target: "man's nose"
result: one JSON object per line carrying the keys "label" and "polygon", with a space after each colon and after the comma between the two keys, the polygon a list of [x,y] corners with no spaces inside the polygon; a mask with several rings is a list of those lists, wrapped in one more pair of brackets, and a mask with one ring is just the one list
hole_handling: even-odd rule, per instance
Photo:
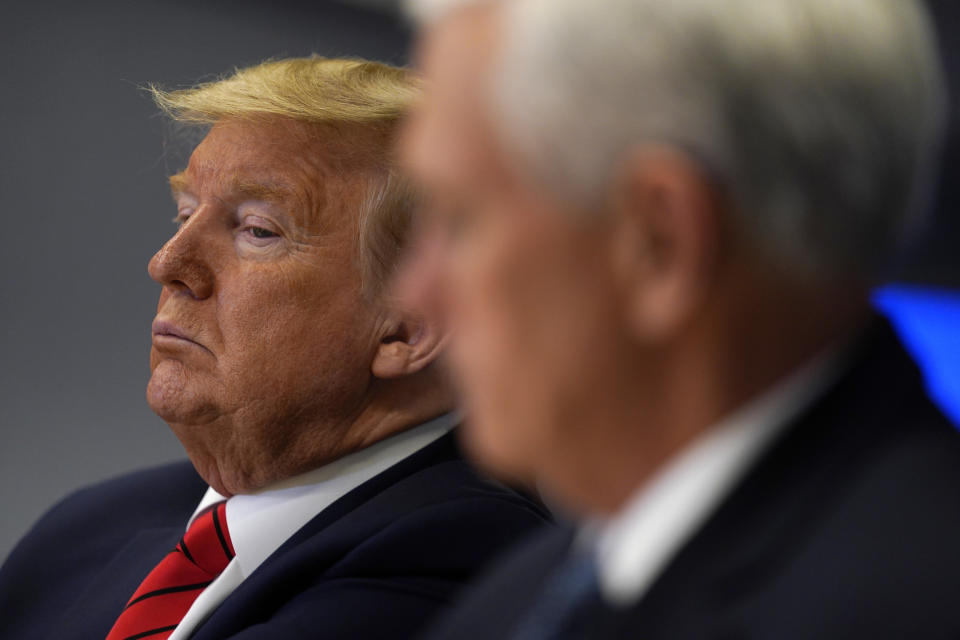
{"label": "man's nose", "polygon": [[166,288],[185,293],[200,300],[209,297],[213,291],[215,273],[210,263],[210,256],[206,254],[212,249],[212,243],[205,239],[209,234],[209,224],[199,209],[183,223],[171,239],[167,241],[148,263],[148,272],[151,278]]}

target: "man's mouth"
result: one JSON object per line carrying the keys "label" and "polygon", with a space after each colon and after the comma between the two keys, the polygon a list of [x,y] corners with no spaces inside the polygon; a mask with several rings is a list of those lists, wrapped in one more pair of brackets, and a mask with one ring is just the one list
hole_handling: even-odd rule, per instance
{"label": "man's mouth", "polygon": [[210,350],[193,338],[191,334],[170,321],[156,319],[152,324],[152,332],[154,343],[167,343],[171,341],[179,341],[191,343],[208,351]]}

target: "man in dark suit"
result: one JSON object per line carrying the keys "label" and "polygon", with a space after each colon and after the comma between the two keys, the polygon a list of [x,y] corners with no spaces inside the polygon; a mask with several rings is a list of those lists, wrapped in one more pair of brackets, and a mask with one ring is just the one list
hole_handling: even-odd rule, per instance
{"label": "man in dark suit", "polygon": [[536,478],[544,493],[574,515],[575,526],[545,532],[509,556],[434,628],[431,638],[954,638],[960,634],[960,435],[925,397],[920,375],[885,322],[871,313],[868,293],[925,203],[945,111],[941,75],[923,6],[908,0],[607,0],[515,0],[414,4],[426,26],[419,52],[427,93],[406,128],[403,158],[434,202],[399,284],[408,304],[451,326],[450,359],[468,411],[465,439],[479,460],[503,474]]}
{"label": "man in dark suit", "polygon": [[266,63],[192,90],[154,93],[159,104],[176,120],[210,127],[185,170],[171,178],[179,229],[150,262],[149,273],[162,287],[153,332],[148,402],[180,438],[191,461],[133,474],[74,494],[46,514],[13,552],[0,572],[0,636],[7,638],[392,638],[409,636],[440,609],[493,552],[545,520],[547,514],[533,501],[477,475],[460,457],[450,432],[457,422],[449,390],[435,362],[442,340],[437,326],[395,308],[383,289],[409,225],[411,197],[391,161],[395,125],[416,91],[405,71],[369,62],[309,58]]}

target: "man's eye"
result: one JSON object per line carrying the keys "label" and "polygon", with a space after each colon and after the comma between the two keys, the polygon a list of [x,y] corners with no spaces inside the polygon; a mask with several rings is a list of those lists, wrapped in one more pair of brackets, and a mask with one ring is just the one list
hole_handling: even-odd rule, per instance
{"label": "man's eye", "polygon": [[238,223],[238,233],[245,238],[247,242],[253,243],[257,246],[263,247],[274,244],[271,239],[280,237],[280,233],[272,230],[274,223],[260,216],[252,215],[244,215]]}
{"label": "man's eye", "polygon": [[262,239],[266,238],[275,237],[279,235],[269,230],[261,227],[249,227],[248,230],[254,237]]}

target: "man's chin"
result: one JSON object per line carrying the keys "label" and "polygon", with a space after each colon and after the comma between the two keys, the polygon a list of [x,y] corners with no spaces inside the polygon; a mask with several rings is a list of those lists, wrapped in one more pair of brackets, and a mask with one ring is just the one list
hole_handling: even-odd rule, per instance
{"label": "man's chin", "polygon": [[227,486],[226,479],[222,477],[221,470],[214,457],[210,455],[200,455],[188,448],[187,450],[188,456],[198,474],[208,485],[221,495],[228,498],[238,493],[233,488]]}
{"label": "man's chin", "polygon": [[159,417],[169,424],[194,424],[212,422],[217,416],[217,411],[213,403],[205,399],[193,388],[195,385],[188,384],[187,375],[181,363],[167,360],[161,362],[154,368],[146,390],[146,398],[149,406]]}

